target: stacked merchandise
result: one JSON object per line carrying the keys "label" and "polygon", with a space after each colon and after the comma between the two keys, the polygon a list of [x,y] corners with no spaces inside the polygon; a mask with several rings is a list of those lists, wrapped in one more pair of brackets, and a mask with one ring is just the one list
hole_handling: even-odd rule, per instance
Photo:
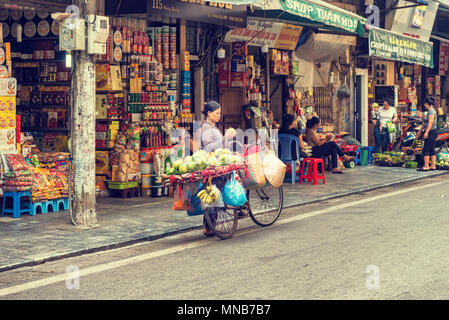
{"label": "stacked merchandise", "polygon": [[181,94],[182,110],[190,113],[191,99],[191,84],[190,61],[190,55],[188,51],[184,51],[182,57],[182,62],[181,69],[182,67],[181,76]]}
{"label": "stacked merchandise", "polygon": [[45,153],[41,152],[31,156],[30,161],[34,167],[34,175],[36,183],[32,190],[32,199],[33,203],[59,199],[69,197],[68,180],[68,176],[70,164],[69,155],[68,153]]}
{"label": "stacked merchandise", "polygon": [[7,154],[2,158],[3,162],[4,178],[3,192],[15,192],[30,191],[35,184],[35,180],[33,175],[32,168],[28,164],[23,156],[18,154]]}

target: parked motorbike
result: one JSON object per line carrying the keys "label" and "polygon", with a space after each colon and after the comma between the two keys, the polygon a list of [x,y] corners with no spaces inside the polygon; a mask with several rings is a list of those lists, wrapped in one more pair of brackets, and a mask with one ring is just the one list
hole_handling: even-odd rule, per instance
{"label": "parked motorbike", "polygon": [[413,142],[418,138],[418,133],[420,129],[422,124],[422,120],[416,117],[409,116],[405,117],[409,120],[407,125],[402,128],[402,134],[398,136],[392,147],[392,151],[402,151],[403,148],[412,146]]}

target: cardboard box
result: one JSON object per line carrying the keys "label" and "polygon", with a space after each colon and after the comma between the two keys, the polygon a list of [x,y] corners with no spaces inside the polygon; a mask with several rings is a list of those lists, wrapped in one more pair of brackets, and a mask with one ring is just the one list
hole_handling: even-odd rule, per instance
{"label": "cardboard box", "polygon": [[97,94],[96,97],[96,119],[107,119],[107,95],[105,94]]}
{"label": "cardboard box", "polygon": [[231,72],[245,72],[246,70],[246,58],[242,56],[233,56],[231,60]]}
{"label": "cardboard box", "polygon": [[229,60],[224,60],[226,61],[221,60],[219,63],[218,68],[218,84],[219,88],[227,88],[231,86],[231,78],[230,69],[231,61]]}
{"label": "cardboard box", "polygon": [[115,66],[110,66],[111,84],[111,89],[117,91],[122,90],[122,83],[121,70],[120,66],[119,66],[113,65]]}
{"label": "cardboard box", "polygon": [[109,156],[109,153],[106,151],[96,151],[96,159],[95,157],[96,165],[96,174],[107,174],[107,173],[109,166],[108,160]]}
{"label": "cardboard box", "polygon": [[246,87],[247,80],[246,77],[246,72],[231,72],[231,87],[239,87],[243,88]]}
{"label": "cardboard box", "polygon": [[110,68],[111,67],[107,64],[97,64],[96,67],[96,90],[99,91],[110,91],[111,89]]}
{"label": "cardboard box", "polygon": [[181,63],[181,70],[184,71],[189,71],[190,69],[190,55],[189,51],[182,51],[181,54],[181,59],[180,57]]}
{"label": "cardboard box", "polygon": [[248,50],[246,42],[233,42],[232,45],[232,55],[234,55],[246,57],[248,54]]}

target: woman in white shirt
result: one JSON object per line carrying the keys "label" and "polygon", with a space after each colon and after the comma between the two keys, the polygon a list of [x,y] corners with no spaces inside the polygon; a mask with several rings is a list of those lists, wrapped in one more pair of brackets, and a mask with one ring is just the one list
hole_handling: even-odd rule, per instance
{"label": "woman in white shirt", "polygon": [[395,108],[391,106],[389,101],[385,100],[382,107],[379,110],[380,122],[382,127],[382,131],[380,133],[382,137],[383,135],[382,142],[382,150],[380,150],[384,152],[387,151],[388,145],[391,143],[388,131],[387,122],[390,121],[394,123],[396,123],[398,119],[397,114],[397,112]]}

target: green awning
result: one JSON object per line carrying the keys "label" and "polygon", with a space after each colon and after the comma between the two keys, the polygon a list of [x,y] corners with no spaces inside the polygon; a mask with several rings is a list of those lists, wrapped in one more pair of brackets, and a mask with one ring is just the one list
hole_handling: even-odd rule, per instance
{"label": "green awning", "polygon": [[433,43],[428,41],[424,41],[394,33],[386,30],[370,27],[369,34],[369,55],[372,56],[404,62],[417,64],[432,68],[434,67],[433,54]]}
{"label": "green awning", "polygon": [[320,0],[274,0],[267,4],[264,2],[260,2],[254,5],[254,11],[249,13],[249,16],[254,16],[307,26],[313,28],[323,28],[328,30],[350,34],[354,34],[363,35],[366,19],[356,14],[332,5]]}

